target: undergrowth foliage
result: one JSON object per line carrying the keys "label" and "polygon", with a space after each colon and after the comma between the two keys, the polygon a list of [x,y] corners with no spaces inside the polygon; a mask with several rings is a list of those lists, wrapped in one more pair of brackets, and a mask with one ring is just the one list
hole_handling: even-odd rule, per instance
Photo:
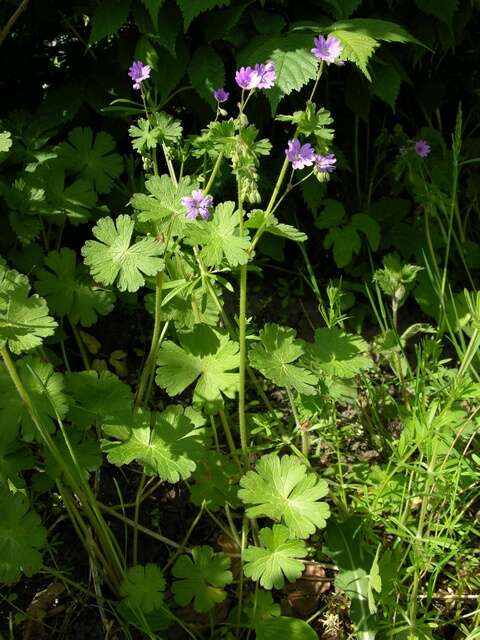
{"label": "undergrowth foliage", "polygon": [[[361,2],[329,1],[330,21],[300,23],[285,33],[281,13],[239,53],[236,72],[227,76],[220,51],[203,43],[183,65],[184,29],[212,9],[213,28],[231,30],[247,7],[224,0],[189,2],[104,0],[91,15],[90,46],[121,33],[131,14],[141,32],[129,70],[130,97],[114,97],[107,112],[129,117],[130,154],[121,154],[111,133],[78,125],[61,137],[54,128],[31,125],[18,111],[6,119],[0,134],[0,161],[5,170],[0,189],[11,246],[0,259],[0,579],[13,593],[20,581],[46,577],[97,603],[106,636],[160,638],[284,638],[435,639],[456,627],[453,637],[475,639],[480,623],[478,601],[478,466],[480,299],[469,270],[478,267],[478,246],[469,242],[459,203],[459,177],[462,166],[479,160],[462,156],[463,114],[459,108],[451,146],[430,126],[409,136],[400,128],[380,134],[375,149],[388,177],[379,174],[376,166],[353,211],[327,192],[337,176],[350,170],[335,136],[335,116],[317,97],[329,74],[356,71],[373,84],[373,92],[393,108],[404,74],[374,57],[385,42],[425,47],[404,28],[388,20],[350,18]],[[314,298],[318,316],[308,330],[254,317],[255,284],[278,247],[283,256],[287,241],[305,263],[301,281]],[[304,199],[320,242],[347,277],[320,289],[303,225],[288,209],[296,195]],[[184,73],[214,118],[195,134],[178,110],[166,111]],[[57,563],[58,524],[67,520],[89,566],[92,584]],[[268,139],[250,113],[262,103],[280,134]],[[379,329],[369,342],[359,332],[368,302]],[[448,280],[450,263],[467,274],[471,287],[455,290]],[[106,334],[125,334],[119,344],[132,346],[104,353],[101,326]],[[273,294],[285,306],[303,304],[302,290],[280,295],[280,279]],[[403,312],[415,300],[423,314],[412,323]],[[433,4],[417,0],[416,6],[430,16],[439,14]],[[26,617],[38,626],[47,615],[45,608]],[[444,9],[440,17],[450,29],[454,12]],[[417,208],[412,228],[405,225],[413,201]],[[288,97],[296,99],[291,113],[281,113]],[[384,196],[376,197],[381,182],[390,181]]]}

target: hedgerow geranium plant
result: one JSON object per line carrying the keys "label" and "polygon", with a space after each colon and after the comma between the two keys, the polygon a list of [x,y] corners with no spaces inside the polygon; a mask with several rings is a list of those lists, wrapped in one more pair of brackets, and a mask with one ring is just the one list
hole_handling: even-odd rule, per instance
{"label": "hedgerow geranium plant", "polygon": [[[124,169],[111,135],[78,126],[59,144],[31,149],[14,140],[13,151],[28,164],[24,176],[1,190],[11,212],[11,226],[25,248],[40,238],[45,256],[26,251],[15,262],[31,266],[32,278],[0,261],[0,481],[0,580],[7,584],[43,572],[56,575],[47,565],[48,535],[30,498],[51,490],[69,519],[89,559],[95,594],[102,616],[106,606],[122,627],[138,630],[142,637],[221,638],[293,638],[307,640],[318,637],[311,624],[319,613],[300,615],[277,601],[305,582],[334,583],[345,601],[337,610],[349,609],[353,633],[368,640],[387,625],[395,584],[384,565],[387,553],[393,567],[410,554],[419,567],[428,553],[421,546],[427,506],[413,541],[380,553],[379,519],[386,513],[389,540],[394,537],[395,500],[386,505],[377,485],[403,497],[401,469],[410,468],[409,437],[429,465],[446,460],[448,447],[454,448],[452,432],[427,445],[423,435],[437,414],[442,427],[453,422],[453,404],[436,402],[432,411],[409,415],[404,436],[395,445],[397,468],[352,476],[361,523],[350,515],[340,458],[334,475],[319,472],[317,463],[324,433],[336,426],[336,401],[354,405],[356,380],[366,379],[375,365],[366,340],[345,330],[338,288],[328,288],[329,308],[322,307],[326,327],[314,327],[311,342],[298,338],[295,329],[271,322],[257,323],[250,310],[249,276],[262,270],[258,251],[269,234],[302,245],[308,237],[285,216],[294,190],[307,183],[325,191],[338,166],[332,114],[319,103],[318,91],[331,65],[354,63],[368,76],[366,63],[381,39],[408,40],[407,33],[376,20],[377,39],[337,26],[294,53],[294,67],[301,75],[289,79],[282,50],[238,68],[226,87],[207,86],[216,116],[198,135],[184,135],[184,123],[160,108],[150,64],[136,59],[128,71],[134,98],[115,101],[139,115],[129,126],[130,142],[144,172],[124,211],[109,211],[105,200]],[[408,362],[402,350],[410,336],[430,333],[430,327],[414,325],[398,335],[398,314],[422,269],[390,256],[372,280],[391,299],[393,327],[376,338],[382,355],[400,381],[408,409]],[[102,316],[114,316],[124,305],[149,320],[146,352],[136,353],[138,369],[127,375],[126,354],[115,350],[107,360],[96,357],[101,346],[89,330]],[[356,213],[347,223],[342,205],[324,199],[325,211],[316,219],[338,266],[346,266],[360,249],[360,230],[374,251],[379,245],[379,227],[367,213]],[[268,98],[274,114],[282,96],[311,83],[304,108],[274,116],[285,138],[279,146],[261,137],[248,112],[255,100]],[[166,535],[168,515],[161,505],[166,494],[189,502],[190,522],[177,522],[174,535]],[[404,637],[428,637],[428,623],[417,619],[417,605],[409,605]],[[420,138],[401,161],[413,176],[413,160],[427,160],[432,146]],[[91,225],[79,255],[63,243],[64,235]],[[142,524],[143,508],[150,497],[160,498],[156,518],[148,528]],[[435,487],[429,475],[411,475],[408,481],[433,495]],[[102,482],[113,484],[120,504],[111,504],[102,493]],[[0,136],[0,153],[11,154],[12,142],[7,131]],[[412,511],[405,506],[399,529],[410,531]],[[277,173],[273,180],[261,179],[268,156]],[[69,358],[65,344],[72,334],[80,358]],[[420,568],[408,587],[417,600]],[[473,328],[477,331],[474,300],[469,297]],[[381,596],[385,603],[384,622],[376,610]],[[478,398],[478,389],[469,386],[465,397]],[[31,491],[21,472],[31,471]],[[142,543],[154,540],[153,552]]]}

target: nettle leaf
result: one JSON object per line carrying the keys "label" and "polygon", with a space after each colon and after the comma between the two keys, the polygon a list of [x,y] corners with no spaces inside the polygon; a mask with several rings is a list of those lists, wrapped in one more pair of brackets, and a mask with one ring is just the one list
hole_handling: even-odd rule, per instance
{"label": "nettle leaf", "polygon": [[402,78],[399,72],[390,64],[378,64],[374,66],[374,74],[371,89],[372,92],[391,107],[392,111],[395,111],[395,107],[400,88],[402,82]]}
{"label": "nettle leaf", "polygon": [[278,640],[278,638],[288,638],[288,640],[317,640],[318,635],[314,629],[308,625],[305,621],[295,618],[286,617],[282,616],[271,620],[264,621],[256,625],[255,629],[257,640]]}
{"label": "nettle leaf", "polygon": [[5,266],[0,264],[0,345],[7,345],[13,353],[18,354],[32,349],[41,345],[44,338],[53,335],[57,325],[54,319],[48,315],[48,308],[44,299],[35,294],[29,297],[30,285],[27,277],[14,270],[8,270]]}
{"label": "nettle leaf", "polygon": [[59,317],[68,316],[73,324],[80,324],[85,327],[89,327],[97,322],[98,314],[106,315],[112,311],[115,299],[114,293],[98,287],[87,280],[81,267],[76,262],[76,253],[67,247],[60,250],[51,252],[45,257],[44,266],[38,273],[36,286],[37,290],[46,300],[51,311]]}
{"label": "nettle leaf", "polygon": [[156,383],[167,392],[171,397],[179,394],[196,381],[193,398],[195,403],[202,404],[220,400],[222,394],[232,399],[238,387],[239,379],[238,369],[239,365],[239,344],[229,339],[228,335],[205,325],[198,324],[191,332],[178,332],[180,346],[170,341],[164,342],[159,351],[157,362],[159,366],[156,375]]}
{"label": "nettle leaf", "polygon": [[260,371],[265,377],[281,387],[294,387],[300,394],[311,395],[316,392],[317,377],[309,371],[292,363],[298,360],[304,353],[303,343],[295,338],[296,332],[292,329],[283,327],[273,324],[267,324],[260,333],[260,343],[254,343],[249,352],[249,358],[251,366]]}
{"label": "nettle leaf", "polygon": [[415,0],[415,5],[423,12],[434,16],[439,20],[445,23],[451,31],[452,29],[454,15],[458,9],[459,5],[458,0]]}
{"label": "nettle leaf", "polygon": [[[264,233],[266,233],[291,240],[297,242],[304,242],[308,237],[307,235],[291,225],[279,223],[276,217],[270,214],[269,213],[267,225],[264,228]],[[249,217],[245,224],[245,228],[250,228],[257,229],[264,225],[265,219],[265,212],[258,209],[254,209],[249,213]]]}
{"label": "nettle leaf", "polygon": [[338,29],[343,31],[352,32],[367,36],[376,40],[388,42],[409,43],[421,44],[418,40],[403,27],[396,23],[379,19],[365,18],[354,18],[356,19],[343,20],[330,25],[327,31],[331,33]]}
{"label": "nettle leaf", "polygon": [[150,613],[155,610],[163,607],[166,582],[161,569],[158,565],[148,562],[145,566],[139,565],[129,568],[121,585],[120,592],[124,598],[127,605],[132,609],[137,608],[146,613]]}
{"label": "nettle leaf", "polygon": [[274,87],[268,91],[267,95],[274,113],[279,102],[283,96],[299,90],[317,76],[318,62],[310,52],[312,41],[311,35],[292,33],[285,36],[260,36],[254,39],[239,55],[239,64],[255,64],[259,61],[271,60],[275,64],[276,72],[276,82]]}
{"label": "nettle leaf", "polygon": [[95,136],[90,128],[77,127],[68,134],[68,141],[59,145],[59,156],[67,168],[84,179],[92,183],[98,193],[107,193],[111,190],[114,180],[121,174],[123,167],[122,157],[114,151],[116,147],[114,139],[109,133],[99,132]]}
{"label": "nettle leaf", "polygon": [[120,215],[115,222],[109,217],[101,218],[93,229],[93,234],[99,241],[88,240],[82,249],[82,253],[93,277],[103,284],[108,285],[113,284],[118,279],[117,285],[120,291],[126,291],[135,292],[146,283],[143,275],[154,276],[165,267],[162,259],[158,257],[164,249],[158,241],[150,237],[145,237],[131,245],[131,240],[135,224],[129,215]]}
{"label": "nettle leaf", "polygon": [[151,413],[140,409],[134,413],[129,424],[117,425],[103,424],[104,434],[117,439],[103,442],[102,447],[111,463],[120,466],[130,463],[134,460],[142,464],[147,475],[158,475],[162,480],[174,483],[189,477],[196,468],[196,461],[202,457],[204,452],[204,431],[196,426],[184,412],[181,406],[169,408],[161,413]]}
{"label": "nettle leaf", "polygon": [[11,133],[8,131],[1,131],[0,134],[0,153],[7,153],[10,149],[13,143],[11,137]]}
{"label": "nettle leaf", "polygon": [[[68,410],[68,399],[64,392],[64,382],[62,374],[54,371],[53,366],[49,363],[32,356],[25,356],[15,362],[20,379],[28,392],[37,416],[43,427],[51,433],[55,430],[54,422],[58,417],[63,420]],[[0,414],[3,431],[2,437],[7,441],[15,438],[20,427],[22,438],[27,441],[33,440],[36,435],[36,428],[3,363],[0,367]]]}
{"label": "nettle leaf", "polygon": [[108,36],[114,35],[122,26],[127,20],[130,9],[131,0],[100,0],[92,17],[92,30],[90,34],[90,44],[97,42]]}
{"label": "nettle leaf", "polygon": [[286,579],[292,583],[302,575],[304,568],[303,558],[308,554],[304,541],[292,539],[288,527],[277,524],[271,528],[262,528],[259,533],[259,540],[262,547],[249,546],[243,553],[245,576],[255,581],[259,581],[261,586],[267,589],[279,589],[283,587]]}
{"label": "nettle leaf", "polygon": [[171,237],[183,237],[187,223],[185,216],[185,207],[180,200],[184,197],[190,196],[193,190],[198,186],[188,177],[181,178],[176,186],[168,175],[150,177],[145,184],[149,195],[137,193],[131,198],[130,203],[136,211],[137,220],[142,223],[146,223],[155,235],[160,234],[166,235],[170,233]]}
{"label": "nettle leaf", "polygon": [[230,0],[197,0],[193,2],[190,0],[176,0],[179,7],[182,12],[184,19],[184,30],[186,31],[195,17],[196,17],[202,13],[214,8],[225,6],[230,4]]}
{"label": "nettle leaf", "polygon": [[368,80],[371,80],[371,76],[367,67],[369,61],[374,52],[380,45],[374,38],[364,33],[353,31],[345,30],[335,25],[329,33],[336,37],[341,43],[343,47],[342,59],[353,62],[362,72]]}
{"label": "nettle leaf", "polygon": [[151,17],[155,26],[157,23],[157,19],[160,8],[164,5],[165,0],[141,0],[149,12]]}
{"label": "nettle leaf", "polygon": [[197,467],[192,476],[193,483],[191,486],[191,500],[194,505],[201,506],[204,501],[206,505],[209,509],[214,511],[225,506],[227,504],[234,506],[238,503],[237,493],[238,467],[232,460],[223,454],[212,451],[206,451],[198,462]]}
{"label": "nettle leaf", "polygon": [[356,10],[361,4],[363,0],[326,0],[327,2],[332,8],[334,12],[335,18],[339,20],[349,18]]}
{"label": "nettle leaf", "polygon": [[105,423],[112,424],[122,424],[130,418],[133,406],[133,397],[130,387],[114,374],[108,371],[99,372],[93,371],[84,371],[65,374],[65,384],[71,400],[68,417],[76,426],[85,429],[92,426],[101,426]]}
{"label": "nettle leaf", "polygon": [[186,243],[190,245],[201,245],[200,254],[206,266],[213,267],[221,267],[224,257],[230,266],[245,265],[249,259],[248,249],[249,245],[249,235],[240,236],[239,226],[240,220],[239,212],[235,210],[235,202],[224,202],[216,207],[212,219],[208,221],[198,221],[189,223],[186,228]]}
{"label": "nettle leaf", "polygon": [[17,581],[22,573],[29,577],[40,571],[42,564],[42,555],[40,550],[46,543],[47,533],[41,522],[40,517],[32,510],[25,496],[20,493],[12,494],[5,491],[0,494],[0,582],[11,584]]}
{"label": "nettle leaf", "polygon": [[176,54],[176,43],[178,35],[182,32],[183,23],[181,13],[176,5],[168,3],[162,7],[164,1],[152,0],[151,5],[154,1],[156,5],[156,11],[153,6],[148,8],[150,12],[154,26],[154,33],[149,33],[149,37],[158,45],[165,48],[174,58]]}
{"label": "nettle leaf", "polygon": [[223,61],[220,55],[213,49],[211,45],[203,45],[194,52],[188,68],[188,74],[193,87],[203,99],[204,99],[212,106],[216,104],[212,94],[213,90],[224,85],[225,79],[225,70]]}
{"label": "nettle leaf", "polygon": [[256,466],[256,470],[247,472],[240,480],[241,489],[238,494],[240,499],[247,505],[246,513],[248,517],[253,518],[265,516],[278,521],[283,521],[288,528],[291,536],[305,538],[314,533],[317,528],[324,528],[330,513],[328,503],[318,501],[328,493],[328,487],[326,481],[321,479],[314,473],[309,472],[305,465],[295,456],[285,456],[281,458],[276,454],[270,454],[262,457]]}
{"label": "nettle leaf", "polygon": [[223,553],[215,553],[210,546],[193,547],[191,558],[185,554],[178,558],[172,570],[173,577],[180,579],[173,582],[172,589],[175,600],[180,606],[185,606],[193,600],[193,606],[196,611],[201,613],[211,610],[216,604],[224,601],[226,597],[225,586],[233,582],[233,576],[230,570],[230,559]]}
{"label": "nettle leaf", "polygon": [[324,327],[316,330],[314,343],[306,346],[306,358],[310,367],[314,371],[320,371],[328,375],[346,378],[352,378],[362,370],[372,367],[372,361],[366,354],[368,350],[368,343],[360,336],[346,333],[337,327],[328,328]]}

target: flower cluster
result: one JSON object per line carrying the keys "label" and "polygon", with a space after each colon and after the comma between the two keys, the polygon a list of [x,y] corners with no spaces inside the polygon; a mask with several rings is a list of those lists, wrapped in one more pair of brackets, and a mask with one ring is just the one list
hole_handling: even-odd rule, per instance
{"label": "flower cluster", "polygon": [[238,86],[245,90],[260,89],[269,89],[273,87],[276,79],[276,73],[274,64],[270,62],[263,64],[256,64],[255,67],[242,67],[236,72],[235,79]]}
{"label": "flower cluster", "polygon": [[343,48],[339,40],[334,36],[330,35],[326,38],[322,35],[320,35],[314,39],[314,48],[311,49],[311,53],[318,59],[328,63],[335,63],[342,52]]}
{"label": "flower cluster", "polygon": [[186,209],[186,217],[189,219],[194,220],[200,216],[203,220],[208,220],[210,216],[210,207],[212,206],[213,200],[212,196],[208,195],[204,195],[202,191],[198,189],[192,191],[191,196],[182,197],[181,201]]}
{"label": "flower cluster", "polygon": [[316,154],[312,146],[308,142],[302,145],[299,139],[295,138],[288,141],[288,145],[285,153],[288,161],[291,163],[294,170],[301,169],[314,165],[317,172],[323,174],[332,173],[336,168],[336,158],[334,154],[330,154],[324,155],[320,154]]}
{"label": "flower cluster", "polygon": [[140,61],[135,61],[131,66],[128,73],[133,82],[133,88],[136,90],[140,90],[142,82],[150,77],[151,67],[147,65]]}

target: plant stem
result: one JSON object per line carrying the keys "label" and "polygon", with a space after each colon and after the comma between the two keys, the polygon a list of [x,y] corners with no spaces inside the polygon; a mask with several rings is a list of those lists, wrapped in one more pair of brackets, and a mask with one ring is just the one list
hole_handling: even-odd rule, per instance
{"label": "plant stem", "polygon": [[210,175],[208,182],[203,191],[204,195],[208,194],[212,186],[220,167],[224,157],[224,155],[222,151],[217,158],[214,166]]}
{"label": "plant stem", "polygon": [[233,439],[229,423],[226,415],[223,410],[219,412],[220,419],[225,433],[228,446],[229,446],[230,452],[240,469],[241,467],[240,463],[238,459],[236,447]]}
{"label": "plant stem", "polygon": [[91,370],[91,367],[88,355],[85,349],[85,347],[77,328],[75,324],[69,319],[72,330],[72,332],[76,341],[85,370]]}
{"label": "plant stem", "polygon": [[[143,403],[145,393],[150,377],[152,370],[155,366],[158,348],[160,340],[161,311],[163,280],[163,270],[156,275],[155,303],[154,318],[154,328],[149,353],[145,362],[141,375],[135,401],[135,406],[139,406]],[[148,403],[148,393],[145,399]]]}
{"label": "plant stem", "polygon": [[175,187],[179,186],[178,185],[173,164],[168,154],[168,151],[166,146],[165,143],[162,143],[162,148],[167,166],[170,177]]}
{"label": "plant stem", "polygon": [[[241,265],[240,270],[240,288],[239,311],[239,347],[240,351],[239,355],[240,359],[239,374],[239,392],[238,413],[241,448],[246,464],[248,464],[248,436],[245,409],[245,389],[247,360],[246,341],[246,326],[247,320],[246,316],[247,296],[247,265]],[[244,224],[244,217],[243,196],[241,192],[240,180],[237,177],[238,205],[240,219],[239,230],[240,236],[243,236]]]}
{"label": "plant stem", "polygon": [[309,439],[309,435],[307,431],[302,428],[299,418],[298,413],[296,409],[294,399],[291,388],[287,386],[286,388],[287,394],[297,429],[301,435],[302,445],[302,452],[304,456],[308,459],[309,450],[310,446]]}
{"label": "plant stem", "polygon": [[142,473],[138,488],[136,494],[134,516],[133,546],[133,565],[138,565],[138,534],[139,516],[142,493],[145,485],[145,480],[146,478],[144,470]]}

